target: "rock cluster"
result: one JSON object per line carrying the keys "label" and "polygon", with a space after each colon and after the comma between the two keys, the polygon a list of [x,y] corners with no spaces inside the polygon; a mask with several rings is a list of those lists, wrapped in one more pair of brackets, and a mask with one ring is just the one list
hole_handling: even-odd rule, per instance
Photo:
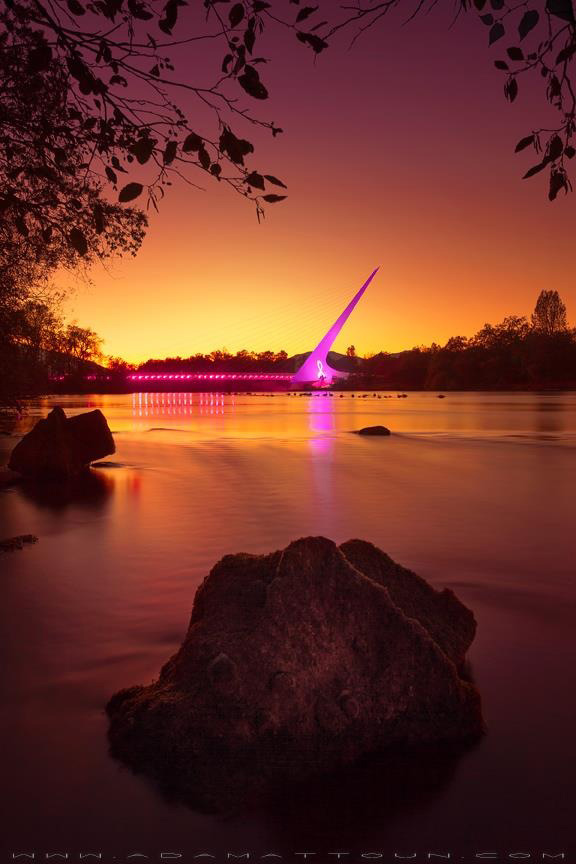
{"label": "rock cluster", "polygon": [[257,773],[262,779],[284,771],[297,777],[351,763],[363,755],[390,749],[475,740],[483,730],[479,693],[463,672],[465,654],[475,635],[474,615],[448,590],[439,592],[369,543],[354,539],[339,547],[327,538],[317,537],[294,541],[284,550],[265,555],[227,555],[213,569],[196,593],[188,632],[179,651],[164,666],[157,681],[148,686],[127,688],[114,695],[108,705],[112,753],[137,769],[172,778],[180,788]]}
{"label": "rock cluster", "polygon": [[72,478],[78,474],[92,462],[115,452],[115,444],[106,420],[101,411],[96,410],[67,418],[61,407],[55,407],[45,419],[39,420],[30,432],[21,439],[12,452],[8,466],[10,470],[15,471],[26,477],[40,479]]}
{"label": "rock cluster", "polygon": [[2,540],[0,540],[0,553],[14,551],[23,549],[25,545],[37,543],[39,538],[34,535],[30,534],[23,535],[20,535]]}

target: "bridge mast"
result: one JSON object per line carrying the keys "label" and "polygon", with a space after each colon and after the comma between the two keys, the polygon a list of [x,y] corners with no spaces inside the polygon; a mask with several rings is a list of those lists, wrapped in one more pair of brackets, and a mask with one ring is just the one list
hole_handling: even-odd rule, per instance
{"label": "bridge mast", "polygon": [[330,383],[335,378],[345,378],[349,374],[334,369],[328,364],[327,355],[345,323],[376,274],[380,268],[376,268],[310,355],[291,379],[291,385],[313,384],[317,386]]}

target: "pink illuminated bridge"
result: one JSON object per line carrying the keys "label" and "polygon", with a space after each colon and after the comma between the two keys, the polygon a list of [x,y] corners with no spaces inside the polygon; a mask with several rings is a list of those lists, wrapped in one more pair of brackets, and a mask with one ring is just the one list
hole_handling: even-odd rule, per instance
{"label": "pink illuminated bridge", "polygon": [[293,373],[240,373],[234,374],[230,373],[218,374],[201,373],[181,374],[136,374],[127,375],[128,380],[135,381],[141,381],[194,380],[216,380],[229,381],[233,380],[244,381],[250,380],[254,381],[281,380],[289,381],[293,378]]}

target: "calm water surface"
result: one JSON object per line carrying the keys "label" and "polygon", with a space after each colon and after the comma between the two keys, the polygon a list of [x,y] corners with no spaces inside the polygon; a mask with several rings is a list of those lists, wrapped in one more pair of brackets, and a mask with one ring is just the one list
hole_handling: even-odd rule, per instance
{"label": "calm water surface", "polygon": [[[410,394],[407,399],[281,395],[149,394],[57,398],[70,414],[98,407],[105,412],[118,444],[113,466],[98,469],[81,494],[18,488],[0,491],[0,537],[32,532],[41,539],[37,545],[0,558],[0,626],[2,851],[103,851],[119,857],[132,852],[185,851],[188,858],[206,851],[225,861],[226,851],[293,855],[306,849],[318,851],[313,861],[337,860],[329,851],[348,850],[356,862],[360,852],[413,853],[451,851],[455,861],[479,852],[531,852],[534,857],[573,849],[576,696],[574,691],[576,590],[575,586],[576,394],[447,394]],[[474,611],[480,627],[470,655],[490,731],[479,746],[460,760],[450,778],[422,800],[413,776],[414,800],[393,809],[375,793],[335,791],[329,805],[321,795],[307,807],[223,817],[199,813],[163,799],[150,782],[125,770],[108,756],[103,705],[117,688],[151,680],[183,639],[196,587],[217,559],[229,552],[267,552],[309,534],[322,534],[341,542],[353,537],[367,538],[438,586],[451,586]],[[57,400],[41,400],[16,427],[5,421],[0,441],[0,464],[16,441]],[[386,424],[396,433],[390,438],[361,438],[349,431],[376,423]]]}

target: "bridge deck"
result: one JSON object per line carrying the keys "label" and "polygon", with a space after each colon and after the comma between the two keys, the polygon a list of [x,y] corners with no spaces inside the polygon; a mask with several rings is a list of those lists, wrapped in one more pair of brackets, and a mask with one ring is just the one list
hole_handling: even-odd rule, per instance
{"label": "bridge deck", "polygon": [[271,373],[257,372],[255,373],[224,373],[220,374],[206,373],[174,374],[132,374],[127,376],[127,380],[139,382],[150,381],[167,381],[172,380],[176,381],[191,380],[195,380],[252,381],[282,380],[287,381],[292,379],[294,373]]}

